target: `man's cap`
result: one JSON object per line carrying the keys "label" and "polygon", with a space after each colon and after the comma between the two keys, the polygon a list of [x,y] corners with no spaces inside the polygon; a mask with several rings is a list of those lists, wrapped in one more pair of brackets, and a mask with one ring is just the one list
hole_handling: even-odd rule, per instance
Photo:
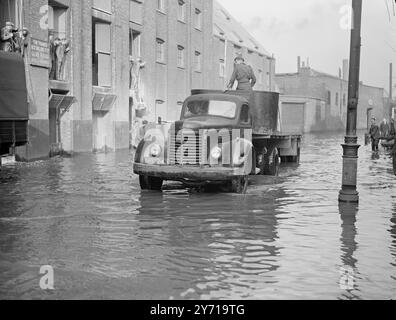
{"label": "man's cap", "polygon": [[240,60],[244,62],[245,61],[242,55],[240,54],[238,54],[234,60],[235,61]]}

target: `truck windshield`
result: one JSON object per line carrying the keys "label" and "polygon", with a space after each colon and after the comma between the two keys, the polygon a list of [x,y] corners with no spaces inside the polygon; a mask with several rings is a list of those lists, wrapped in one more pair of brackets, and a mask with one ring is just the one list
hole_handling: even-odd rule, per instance
{"label": "truck windshield", "polygon": [[185,109],[183,116],[184,118],[188,118],[200,116],[216,116],[228,118],[235,119],[237,106],[235,102],[230,101],[208,100],[202,101],[192,101],[188,102],[187,106]]}

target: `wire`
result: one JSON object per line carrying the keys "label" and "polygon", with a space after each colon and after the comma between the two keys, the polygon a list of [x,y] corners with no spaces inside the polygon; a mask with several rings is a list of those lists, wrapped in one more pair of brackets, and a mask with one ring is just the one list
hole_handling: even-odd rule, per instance
{"label": "wire", "polygon": [[391,16],[389,6],[387,0],[384,0],[385,4],[387,9],[389,22],[391,21]]}
{"label": "wire", "polygon": [[396,54],[396,49],[389,43],[386,41],[385,42]]}

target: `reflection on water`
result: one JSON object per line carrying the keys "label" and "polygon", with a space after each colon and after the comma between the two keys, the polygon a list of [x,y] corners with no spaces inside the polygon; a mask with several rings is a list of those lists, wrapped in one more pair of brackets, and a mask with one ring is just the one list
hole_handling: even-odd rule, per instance
{"label": "reflection on water", "polygon": [[[388,299],[396,297],[396,184],[389,157],[382,153],[373,158],[368,146],[360,148],[358,189],[362,198],[359,206],[339,205],[337,200],[341,182],[342,135],[309,135],[304,138],[301,166],[283,166],[280,177],[253,177],[247,195],[201,193],[195,190],[186,190],[175,184],[167,184],[163,193],[141,192],[131,169],[132,157],[128,152],[104,155],[80,155],[71,159],[61,159],[2,167],[0,174],[0,298],[133,299],[336,299]],[[55,268],[55,291],[44,292],[39,289],[39,267],[48,264]]]}

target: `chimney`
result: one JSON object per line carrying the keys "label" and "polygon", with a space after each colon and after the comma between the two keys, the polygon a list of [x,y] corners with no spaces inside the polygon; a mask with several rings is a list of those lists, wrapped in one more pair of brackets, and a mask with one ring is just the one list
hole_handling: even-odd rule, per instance
{"label": "chimney", "polygon": [[297,71],[299,74],[301,67],[301,58],[302,57],[298,56],[297,61]]}
{"label": "chimney", "polygon": [[339,78],[343,79],[342,78],[342,70],[343,69],[339,68]]}
{"label": "chimney", "polygon": [[349,79],[349,61],[348,59],[344,59],[343,62],[343,72],[342,70],[343,74],[342,79],[346,81],[350,80]]}
{"label": "chimney", "polygon": [[310,68],[310,60],[308,56],[307,61],[307,67]]}

